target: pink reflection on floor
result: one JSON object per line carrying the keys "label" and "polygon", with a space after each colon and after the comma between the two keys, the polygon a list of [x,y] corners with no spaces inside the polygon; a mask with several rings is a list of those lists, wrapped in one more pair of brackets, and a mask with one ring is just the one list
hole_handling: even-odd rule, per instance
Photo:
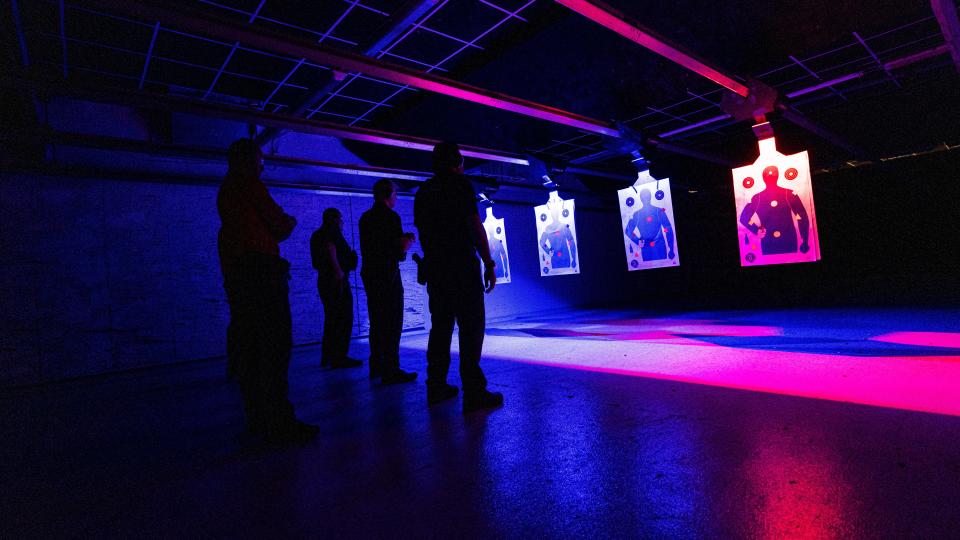
{"label": "pink reflection on floor", "polygon": [[906,345],[912,345],[960,349],[960,333],[940,332],[893,332],[871,338],[872,340],[882,342]]}
{"label": "pink reflection on floor", "polygon": [[[755,498],[750,517],[744,524],[748,537],[767,539],[815,539],[845,537],[854,537],[861,529],[862,502],[842,465],[843,457],[831,446],[818,444],[794,445],[782,439],[755,436],[756,431],[744,431],[748,434],[749,453],[747,459],[739,465],[739,474],[748,484]],[[806,429],[801,426],[802,432],[791,434],[795,438],[814,440],[832,436],[813,427]]]}
{"label": "pink reflection on floor", "polygon": [[[750,349],[713,344],[688,336],[725,336],[748,337],[779,336],[784,332],[779,327],[713,323],[708,320],[657,319],[630,319],[628,323],[617,321],[578,323],[531,323],[502,326],[520,331],[525,329],[549,331],[563,337],[536,337],[521,335],[488,335],[484,347],[484,356],[522,362],[731,388],[960,416],[960,356],[861,356]],[[924,332],[898,332],[873,339],[895,343],[958,347],[957,334]],[[579,335],[589,336],[595,339],[568,339]],[[816,328],[807,337],[816,336]]]}

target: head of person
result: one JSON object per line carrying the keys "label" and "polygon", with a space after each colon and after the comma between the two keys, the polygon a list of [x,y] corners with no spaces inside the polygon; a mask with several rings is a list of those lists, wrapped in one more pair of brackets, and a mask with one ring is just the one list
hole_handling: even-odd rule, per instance
{"label": "head of person", "polygon": [[395,183],[387,179],[381,179],[376,182],[373,187],[373,194],[375,203],[383,203],[389,208],[393,209],[395,207],[397,200],[397,187]]}
{"label": "head of person", "polygon": [[435,145],[432,155],[433,159],[433,169],[436,174],[447,174],[452,173],[459,174],[463,174],[464,170],[464,161],[458,145],[455,142],[445,141]]}
{"label": "head of person", "polygon": [[342,230],[343,222],[342,213],[336,208],[331,207],[326,209],[325,209],[322,215],[322,227],[326,229]]}
{"label": "head of person", "polygon": [[642,189],[639,193],[639,197],[644,206],[649,205],[651,200],[651,192],[647,189]]}
{"label": "head of person", "polygon": [[764,183],[767,188],[775,188],[777,185],[779,177],[779,169],[775,166],[772,165],[765,167],[762,173],[762,176]]}
{"label": "head of person", "polygon": [[259,178],[263,170],[263,156],[259,147],[252,139],[246,138],[235,140],[228,149],[228,175],[253,178]]}

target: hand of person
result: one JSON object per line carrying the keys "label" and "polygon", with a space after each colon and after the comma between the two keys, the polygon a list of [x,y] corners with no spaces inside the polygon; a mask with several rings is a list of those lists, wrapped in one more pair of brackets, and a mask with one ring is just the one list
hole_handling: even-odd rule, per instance
{"label": "hand of person", "polygon": [[668,258],[672,260],[673,259],[675,258],[675,251],[672,249],[671,248],[668,252]]}
{"label": "hand of person", "polygon": [[401,243],[402,251],[406,251],[409,250],[415,239],[413,233],[404,233],[401,237]]}
{"label": "hand of person", "polygon": [[483,276],[484,284],[484,288],[486,293],[490,293],[494,289],[496,282],[495,266],[485,266]]}
{"label": "hand of person", "polygon": [[808,243],[806,242],[808,241],[803,241],[800,246],[800,252],[804,254],[808,252],[810,248]]}
{"label": "hand of person", "polygon": [[757,231],[757,235],[762,239],[766,236],[766,230],[763,226],[759,227]]}

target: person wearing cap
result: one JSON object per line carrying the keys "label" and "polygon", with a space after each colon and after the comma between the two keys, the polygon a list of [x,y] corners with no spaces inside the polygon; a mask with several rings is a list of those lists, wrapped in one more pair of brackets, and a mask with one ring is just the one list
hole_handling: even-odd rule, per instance
{"label": "person wearing cap", "polygon": [[[459,328],[460,375],[463,388],[463,412],[500,407],[503,403],[503,394],[487,390],[487,381],[479,365],[485,329],[484,292],[491,293],[496,282],[495,264],[491,256],[486,234],[479,216],[473,188],[464,175],[463,158],[457,144],[443,141],[433,148],[434,175],[419,188],[415,196],[414,221],[420,235],[432,326],[428,340],[427,397],[430,406],[452,398],[458,394],[458,387],[446,383],[451,360],[450,350],[454,324]],[[478,272],[477,257],[478,253],[483,263],[483,275]]]}
{"label": "person wearing cap", "polygon": [[288,397],[288,370],[292,345],[292,329],[289,299],[289,263],[280,256],[279,243],[289,237],[297,222],[272,199],[260,177],[263,170],[263,156],[258,146],[250,139],[239,139],[228,150],[228,171],[218,191],[217,208],[221,223],[218,235],[218,251],[230,313],[227,341],[229,371],[238,380],[245,409],[247,432],[275,443],[305,442],[316,436],[319,428],[297,420]]}

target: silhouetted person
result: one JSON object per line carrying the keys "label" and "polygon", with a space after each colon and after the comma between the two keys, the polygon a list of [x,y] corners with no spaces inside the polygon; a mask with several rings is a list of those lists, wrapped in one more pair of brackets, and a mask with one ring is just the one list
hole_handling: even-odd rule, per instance
{"label": "silhouetted person", "polygon": [[674,236],[669,219],[664,208],[653,206],[651,202],[651,192],[647,189],[642,189],[638,194],[643,206],[635,212],[629,221],[624,232],[631,241],[639,247],[642,260],[647,261],[667,259],[675,258],[674,245]]}
{"label": "silhouetted person", "polygon": [[[753,196],[742,212],[739,219],[740,223],[752,233],[760,237],[762,255],[793,253],[798,252],[797,237],[794,221],[796,215],[796,225],[799,229],[802,241],[799,247],[800,253],[807,253],[809,249],[808,241],[810,224],[807,213],[800,198],[792,191],[777,185],[779,174],[777,166],[767,166],[762,173],[765,189]],[[754,225],[749,223],[754,215],[758,216],[760,224]]]}
{"label": "silhouetted person", "polygon": [[561,223],[560,218],[561,203],[547,204],[551,211],[552,221],[545,229],[541,235],[539,243],[544,252],[551,256],[550,268],[576,268],[576,241],[571,232],[568,224]]}
{"label": "silhouetted person", "polygon": [[509,275],[506,252],[501,239],[495,237],[493,231],[490,231],[488,237],[488,241],[491,253],[491,257],[495,264],[495,278],[507,278]]}
{"label": "silhouetted person", "polygon": [[404,294],[399,268],[399,262],[406,259],[406,253],[415,238],[413,234],[403,232],[399,215],[393,210],[397,201],[397,188],[393,182],[382,178],[373,186],[374,204],[360,217],[359,224],[361,253],[363,257],[361,275],[366,293],[370,326],[369,334],[370,352],[370,378],[380,377],[383,384],[396,384],[415,380],[418,373],[402,371],[399,364],[399,347],[403,322]]}
{"label": "silhouetted person", "polygon": [[[455,397],[458,392],[457,387],[446,383],[451,359],[450,349],[454,323],[459,326],[460,375],[464,387],[463,412],[502,406],[503,394],[488,392],[486,379],[479,365],[485,329],[484,290],[490,292],[496,283],[495,264],[490,255],[485,231],[479,217],[473,189],[463,174],[463,159],[456,143],[444,142],[436,145],[433,151],[433,166],[435,174],[420,187],[415,196],[414,218],[423,249],[432,325],[427,350],[428,369],[427,392],[429,405]],[[482,280],[477,264],[477,252],[485,265]]]}
{"label": "silhouetted person", "polygon": [[282,210],[270,196],[260,177],[263,167],[262,153],[251,139],[240,139],[229,146],[229,169],[218,192],[217,205],[221,226],[218,237],[218,248],[231,317],[228,333],[228,349],[244,402],[248,432],[275,442],[301,442],[314,438],[317,428],[297,420],[288,397],[287,373],[292,345],[292,329],[288,293],[289,263],[279,256],[279,242],[288,238],[296,224],[296,220]]}
{"label": "silhouetted person", "polygon": [[311,235],[310,246],[312,263],[318,274],[318,290],[324,309],[324,318],[320,365],[335,368],[359,367],[363,362],[349,358],[348,353],[353,324],[353,297],[348,273],[356,269],[358,260],[356,252],[349,247],[342,233],[343,221],[341,212],[335,208],[327,208],[323,213],[322,226]]}

